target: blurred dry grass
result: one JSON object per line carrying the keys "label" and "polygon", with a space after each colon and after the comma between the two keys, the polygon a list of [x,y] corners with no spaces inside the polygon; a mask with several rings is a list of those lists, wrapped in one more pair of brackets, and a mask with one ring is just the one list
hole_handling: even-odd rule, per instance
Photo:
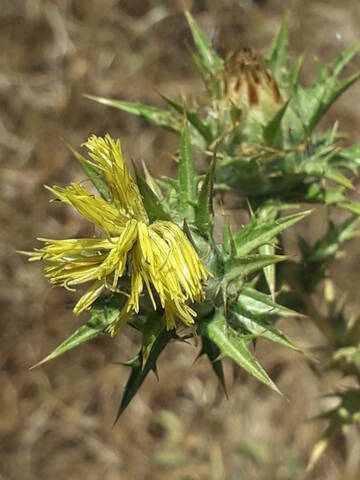
{"label": "blurred dry grass", "polygon": [[[65,206],[50,204],[42,184],[64,184],[83,177],[62,140],[77,146],[91,133],[109,132],[121,138],[128,157],[148,162],[156,173],[167,174],[172,170],[171,153],[177,148],[176,138],[127,115],[100,106],[83,98],[82,93],[159,103],[157,90],[170,95],[199,93],[200,85],[184,44],[191,41],[182,13],[182,1],[140,0],[0,0],[0,147],[1,169],[0,202],[0,313],[1,317],[0,382],[0,479],[18,480],[75,478],[141,480],[145,479],[280,480],[303,478],[307,455],[321,427],[306,421],[319,407],[319,395],[342,383],[333,374],[319,378],[301,357],[267,345],[260,346],[259,355],[291,402],[285,401],[227,365],[230,400],[222,397],[207,365],[201,361],[191,368],[196,352],[191,346],[170,348],[159,364],[161,383],[151,377],[119,423],[112,429],[113,419],[127,371],[111,362],[123,360],[134,354],[135,344],[126,334],[113,341],[105,337],[71,353],[45,367],[29,372],[27,368],[64,338],[78,324],[71,313],[72,294],[48,287],[38,266],[30,266],[14,250],[34,248],[36,236],[65,237],[86,235],[90,228]],[[242,46],[266,47],[277,26],[285,5],[291,10],[293,50],[328,59],[358,39],[360,8],[357,0],[330,1],[230,0],[194,0],[192,10],[218,47],[225,50]],[[331,452],[316,472],[307,478],[336,480],[357,479],[360,475],[359,436],[351,430],[348,442],[348,454],[344,457],[340,448]],[[358,141],[360,86],[354,87],[332,111],[329,122],[339,117],[342,129],[351,130],[351,138]],[[344,261],[338,277],[356,302],[358,276],[353,264],[359,260],[360,250],[353,242],[350,261]],[[321,339],[306,322],[301,325],[283,326],[304,344],[311,347]],[[315,219],[306,223],[307,235],[318,235],[319,227]],[[304,74],[310,75],[313,62]]]}

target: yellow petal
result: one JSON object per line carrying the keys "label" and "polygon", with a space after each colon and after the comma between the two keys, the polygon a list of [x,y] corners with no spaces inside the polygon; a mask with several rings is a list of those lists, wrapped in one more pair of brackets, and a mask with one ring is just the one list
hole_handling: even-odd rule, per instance
{"label": "yellow petal", "polygon": [[75,315],[79,315],[83,311],[90,307],[91,304],[104,292],[105,286],[103,282],[97,281],[92,285],[80,299],[75,306],[73,311]]}
{"label": "yellow petal", "polygon": [[50,191],[62,201],[71,205],[85,218],[99,227],[108,234],[119,234],[123,231],[123,226],[130,218],[123,212],[107,202],[103,198],[93,196],[85,188],[78,184],[74,183],[72,185],[66,188],[55,187],[47,187]]}
{"label": "yellow petal", "polygon": [[131,175],[122,154],[120,141],[114,141],[108,133],[104,138],[98,137],[94,135],[89,138],[85,145],[88,148],[90,157],[95,161],[94,166],[102,172],[109,186],[112,196],[112,200],[117,207],[125,211],[131,217],[145,223],[149,222],[138,187]]}

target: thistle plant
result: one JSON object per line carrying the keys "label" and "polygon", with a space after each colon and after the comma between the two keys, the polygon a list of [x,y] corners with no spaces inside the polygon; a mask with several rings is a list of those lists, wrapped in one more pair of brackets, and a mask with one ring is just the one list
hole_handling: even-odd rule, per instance
{"label": "thistle plant", "polygon": [[[274,328],[270,322],[285,313],[284,307],[273,306],[271,311],[262,310],[263,331],[259,330],[259,318],[251,300],[245,297],[249,287],[245,281],[236,278],[234,290],[227,285],[226,266],[244,262],[243,256],[255,250],[261,258],[272,256],[282,249],[282,234],[286,228],[280,228],[274,236],[265,234],[281,224],[289,226],[296,217],[281,217],[284,210],[309,204],[326,206],[328,213],[328,229],[325,235],[312,245],[299,237],[300,261],[290,260],[276,267],[276,261],[261,266],[263,274],[258,276],[257,291],[252,290],[253,297],[258,294],[268,306],[277,300],[309,318],[324,335],[324,344],[319,347],[326,367],[339,370],[343,376],[354,377],[359,386],[360,331],[359,320],[348,315],[345,306],[344,295],[338,291],[329,275],[329,266],[340,256],[343,245],[359,234],[360,204],[352,199],[351,193],[360,162],[360,145],[344,146],[344,135],[338,132],[337,122],[330,131],[320,131],[317,126],[334,102],[360,78],[360,71],[344,78],[343,71],[360,49],[360,43],[341,54],[328,65],[319,64],[315,80],[306,88],[299,79],[304,55],[291,62],[289,52],[288,16],[284,16],[281,27],[266,56],[247,48],[233,51],[221,59],[190,13],[186,12],[195,47],[192,57],[204,83],[205,94],[198,98],[180,100],[163,96],[167,109],[147,105],[97,97],[91,99],[143,118],[151,123],[184,136],[184,117],[188,125],[189,142],[211,165],[215,157],[213,195],[233,192],[238,198],[238,210],[247,209],[250,203],[253,213],[249,224],[233,236],[230,226],[224,236],[224,245],[218,249],[222,253],[225,275],[220,282],[222,295],[221,312],[228,328],[233,329],[233,319],[246,335],[259,335],[274,340]],[[360,387],[333,393],[340,401],[338,407],[319,416],[330,424],[313,450],[309,465],[311,469],[332,440],[360,418]],[[335,210],[349,213],[341,224],[334,224],[329,215]],[[210,335],[219,355],[225,354],[219,339]],[[252,249],[251,237],[256,231],[265,233],[258,240]],[[182,195],[181,184],[172,183],[178,195]],[[202,331],[211,331],[214,325],[211,320]],[[323,292],[323,302],[319,298],[319,286]],[[325,302],[326,311],[317,307]],[[187,205],[194,205],[190,197]],[[257,322],[254,330],[254,316]]]}
{"label": "thistle plant", "polygon": [[146,181],[135,168],[135,180],[131,175],[123,157],[119,141],[115,141],[108,135],[103,138],[93,136],[84,144],[88,151],[88,157],[74,151],[76,157],[99,193],[96,197],[82,186],[74,183],[67,188],[47,187],[57,199],[72,206],[99,229],[99,234],[93,238],[55,240],[40,238],[43,246],[27,253],[31,261],[43,261],[45,274],[51,283],[72,290],[78,285],[91,283],[74,307],[74,314],[90,311],[90,319],[37,366],[103,333],[114,335],[128,325],[142,333],[142,341],[138,355],[127,363],[132,370],[120,404],[119,415],[123,412],[151,369],[156,373],[156,362],[159,355],[170,342],[201,338],[202,344],[201,354],[206,355],[224,388],[225,384],[221,358],[228,355],[249,373],[274,390],[279,391],[249,348],[251,341],[259,336],[296,350],[296,346],[279,330],[273,326],[274,318],[280,316],[288,317],[294,314],[291,310],[276,304],[269,295],[254,288],[254,276],[268,266],[284,260],[284,256],[257,254],[260,247],[276,238],[278,234],[303,218],[308,212],[294,214],[275,221],[259,223],[256,219],[236,234],[232,234],[230,227],[226,222],[222,244],[214,241],[213,189],[215,158],[205,176],[196,174],[190,141],[190,131],[185,120],[181,139],[178,179],[166,182],[162,189],[146,169]]}
{"label": "thistle plant", "polygon": [[[218,55],[191,15],[186,13],[196,50],[193,58],[204,82],[206,94],[201,98],[181,101],[164,96],[169,109],[91,96],[97,101],[144,118],[151,123],[176,132],[180,137],[177,178],[154,178],[145,166],[143,177],[134,165],[133,178],[121,152],[120,142],[107,135],[103,138],[92,136],[85,144],[87,155],[74,151],[74,155],[98,192],[96,197],[78,183],[65,188],[48,187],[49,191],[62,202],[72,206],[99,230],[94,238],[58,240],[40,239],[42,246],[27,254],[31,259],[45,262],[45,274],[51,283],[72,290],[80,284],[90,284],[75,305],[74,314],[88,312],[89,319],[39,364],[46,362],[83,343],[103,334],[116,335],[126,326],[141,332],[141,342],[137,356],[125,363],[131,371],[121,399],[117,419],[121,415],[152,370],[157,375],[157,358],[172,342],[201,341],[200,355],[205,355],[224,390],[225,383],[222,361],[227,356],[250,375],[277,392],[278,388],[256,358],[252,345],[259,337],[296,351],[300,349],[275,324],[280,317],[307,316],[324,335],[322,348],[327,366],[359,380],[360,333],[359,320],[347,317],[343,299],[328,276],[328,267],[337,258],[344,243],[358,235],[360,204],[352,200],[349,192],[354,189],[350,176],[355,176],[360,162],[360,146],[344,147],[336,125],[331,131],[319,132],[316,127],[334,101],[360,77],[359,72],[344,79],[340,78],[343,70],[359,49],[359,44],[326,66],[319,64],[317,79],[306,89],[299,79],[303,57],[289,64],[287,16],[266,58],[248,48],[230,53],[223,59]],[[305,204],[320,204],[345,211],[346,220],[337,226],[330,221],[327,233],[312,246],[299,237],[301,257],[297,262],[284,256],[282,234],[310,213]],[[334,435],[360,418],[359,388],[339,393],[341,406],[321,416],[329,420],[329,426],[314,449],[310,467],[315,463]],[[232,191],[238,199],[237,209],[252,212],[248,224],[240,228],[230,224],[226,213],[214,212],[214,197]],[[319,310],[316,294],[319,286],[323,287],[327,311]],[[204,172],[194,162],[193,149],[208,162]],[[283,213],[295,207],[304,210],[290,215]],[[222,235],[213,235],[223,225]]]}

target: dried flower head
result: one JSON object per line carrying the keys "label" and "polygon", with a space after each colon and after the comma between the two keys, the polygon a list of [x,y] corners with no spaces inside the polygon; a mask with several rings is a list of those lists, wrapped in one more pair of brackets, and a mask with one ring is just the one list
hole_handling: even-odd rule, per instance
{"label": "dried flower head", "polygon": [[235,108],[242,112],[242,121],[248,120],[262,123],[266,119],[268,115],[272,115],[282,107],[284,103],[279,87],[273,75],[267,67],[265,61],[259,53],[250,49],[242,49],[230,54],[224,64],[223,69],[218,72],[219,79],[222,85],[222,92],[219,98],[213,101],[213,108],[215,116],[220,119],[224,119],[228,111]]}
{"label": "dried flower head", "polygon": [[51,283],[70,289],[77,285],[92,282],[90,287],[77,303],[73,313],[78,314],[90,307],[93,303],[105,290],[118,291],[118,283],[120,278],[127,280],[129,285],[126,302],[117,320],[110,327],[112,334],[126,323],[133,312],[139,312],[139,299],[145,286],[155,310],[158,302],[165,311],[166,325],[168,329],[174,328],[176,317],[189,326],[197,315],[187,302],[201,302],[204,298],[203,283],[207,277],[205,269],[195,250],[180,228],[170,221],[156,221],[150,223],[137,185],[133,179],[124,160],[119,142],[107,135],[103,138],[92,136],[85,144],[92,159],[91,164],[102,176],[108,185],[111,201],[93,195],[77,182],[66,188],[54,187],[48,189],[60,200],[71,205],[83,216],[103,231],[106,238],[92,238],[59,240],[39,239],[46,245],[29,253],[30,260],[42,260],[46,262],[45,273]]}

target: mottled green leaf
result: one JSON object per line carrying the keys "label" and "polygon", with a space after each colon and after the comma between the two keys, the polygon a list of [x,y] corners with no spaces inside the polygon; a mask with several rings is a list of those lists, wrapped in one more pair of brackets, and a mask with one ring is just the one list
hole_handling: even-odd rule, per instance
{"label": "mottled green leaf", "polygon": [[287,308],[274,302],[273,301],[270,296],[255,289],[246,285],[242,290],[237,300],[238,305],[245,309],[249,310],[252,314],[258,317],[276,318],[277,317],[291,317],[298,316],[299,314],[290,309]]}
{"label": "mottled green leaf", "polygon": [[[272,325],[268,320],[266,314],[259,314],[251,311],[251,305],[247,305],[245,298],[242,298],[241,302],[232,302],[229,308],[229,314],[233,326],[239,327],[251,334],[262,337],[268,340],[294,350],[299,350],[296,346],[283,332]],[[275,303],[273,308],[276,308]],[[281,310],[280,306],[279,310]]]}
{"label": "mottled green leaf", "polygon": [[242,257],[229,260],[225,265],[225,275],[224,277],[226,282],[230,282],[235,279],[239,279],[244,278],[252,273],[260,270],[269,265],[277,263],[286,260],[287,257],[283,256],[269,255],[253,255],[249,256],[242,256]]}
{"label": "mottled green leaf", "polygon": [[260,225],[258,225],[255,221],[244,228],[234,236],[238,257],[244,256],[248,254],[263,245],[273,240],[278,235],[289,228],[293,225],[307,216],[312,212],[310,211],[303,211],[305,212],[298,213],[272,221],[266,222]]}
{"label": "mottled green leaf", "polygon": [[229,326],[223,313],[221,310],[217,310],[214,316],[211,320],[203,322],[201,326],[201,333],[209,338],[212,342],[216,344],[220,350],[222,356],[227,356],[233,359],[240,367],[276,392],[280,393],[278,389],[274,383],[254,356],[248,349],[249,337],[237,332]]}

